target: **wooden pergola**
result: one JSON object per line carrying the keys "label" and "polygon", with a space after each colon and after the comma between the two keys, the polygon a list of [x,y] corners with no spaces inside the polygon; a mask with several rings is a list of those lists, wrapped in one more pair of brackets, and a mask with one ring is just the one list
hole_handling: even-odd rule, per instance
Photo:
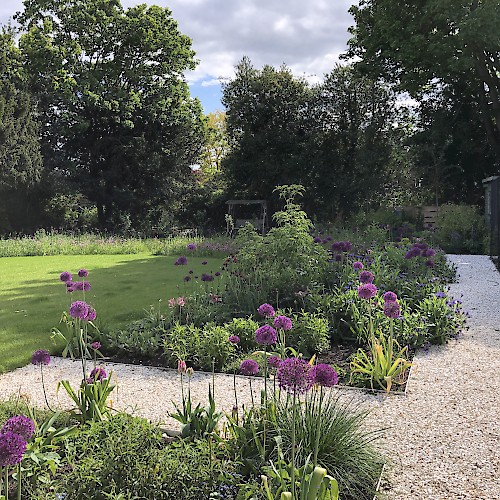
{"label": "wooden pergola", "polygon": [[[245,224],[250,223],[263,234],[265,233],[268,227],[267,204],[267,200],[229,200],[225,203],[228,205],[228,213],[234,222],[234,230],[237,230],[245,225]],[[238,217],[238,211],[237,207],[251,206],[252,205],[256,205],[256,212],[255,217],[245,218]]]}

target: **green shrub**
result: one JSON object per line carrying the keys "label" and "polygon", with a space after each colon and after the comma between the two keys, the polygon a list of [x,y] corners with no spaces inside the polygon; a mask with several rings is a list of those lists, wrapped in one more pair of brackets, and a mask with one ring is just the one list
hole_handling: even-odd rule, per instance
{"label": "green shrub", "polygon": [[184,325],[176,323],[167,332],[163,342],[163,347],[167,365],[173,368],[177,366],[177,360],[184,360],[188,366],[193,366],[198,367],[199,361],[199,348],[202,335],[201,329],[192,324]]}
{"label": "green shrub", "polygon": [[436,226],[433,237],[437,243],[448,253],[477,254],[481,254],[485,252],[485,241],[487,234],[486,225],[483,217],[479,212],[477,207],[470,205],[457,205],[449,204],[440,207]]}
{"label": "green shrub", "polygon": [[312,354],[324,352],[330,348],[329,329],[328,320],[320,314],[302,311],[301,313],[293,315],[292,321],[293,327],[287,334],[287,344],[288,344],[307,356],[311,356]]}
{"label": "green shrub", "polygon": [[257,345],[255,341],[255,331],[259,328],[259,324],[251,318],[235,318],[230,322],[225,324],[224,326],[227,332],[228,338],[232,335],[237,335],[240,339],[239,348],[243,351],[250,351],[256,349]]}
{"label": "green shrub", "polygon": [[35,490],[26,492],[26,498],[51,498],[49,492],[65,493],[64,500],[113,498],[120,493],[126,498],[139,498],[157,500],[177,498],[193,499],[208,498],[224,489],[233,493],[226,498],[235,498],[236,483],[241,481],[234,462],[230,460],[224,448],[207,441],[189,441],[182,440],[166,443],[160,430],[145,420],[124,414],[119,414],[109,420],[82,427],[78,434],[67,440],[66,469],[49,488],[41,485]]}
{"label": "green shrub", "polygon": [[212,362],[214,362],[214,366],[216,370],[220,370],[225,363],[229,360],[234,351],[234,345],[228,341],[228,333],[224,326],[218,326],[214,324],[207,324],[203,329],[200,339],[198,348],[199,364],[200,368],[209,372],[212,368]]}

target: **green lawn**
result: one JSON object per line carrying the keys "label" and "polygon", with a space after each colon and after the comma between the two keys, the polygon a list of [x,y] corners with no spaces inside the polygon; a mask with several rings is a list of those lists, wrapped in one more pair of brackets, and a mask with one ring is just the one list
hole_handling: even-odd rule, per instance
{"label": "green lawn", "polygon": [[[109,330],[122,327],[130,321],[141,317],[144,309],[157,304],[160,298],[165,308],[168,298],[189,293],[189,286],[197,286],[184,283],[183,278],[191,268],[200,273],[204,270],[215,272],[220,265],[220,258],[190,258],[187,266],[174,266],[175,256],[153,256],[149,254],[126,255],[45,256],[41,257],[0,257],[0,373],[29,363],[33,350],[44,348],[56,354],[57,348],[50,339],[51,328],[57,326],[63,310],[68,308],[71,301],[83,299],[82,292],[66,293],[65,285],[58,279],[61,271],[69,271],[75,275],[80,268],[86,268],[89,272],[88,280],[93,288],[86,293],[85,300],[94,306],[97,312],[98,324]],[[209,265],[201,266],[203,260],[209,260]]]}

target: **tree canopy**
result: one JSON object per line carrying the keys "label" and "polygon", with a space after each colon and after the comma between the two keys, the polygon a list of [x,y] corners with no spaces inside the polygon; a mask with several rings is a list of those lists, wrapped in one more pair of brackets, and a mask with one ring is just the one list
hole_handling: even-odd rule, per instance
{"label": "tree canopy", "polygon": [[500,5],[499,1],[474,0],[360,0],[359,5],[351,7],[350,11],[353,15],[356,23],[351,32],[353,36],[349,42],[348,56],[360,58],[356,67],[364,73],[396,83],[399,89],[407,91],[417,99],[433,94],[452,93],[459,99],[458,91],[467,93],[467,99],[473,99],[478,106],[488,139],[500,160],[500,31],[497,26],[500,15]]}
{"label": "tree canopy", "polygon": [[68,179],[97,206],[101,227],[113,227],[120,213],[139,219],[162,203],[177,202],[184,179],[190,175],[189,165],[195,162],[203,142],[203,122],[200,102],[191,98],[182,72],[195,67],[195,61],[190,39],[181,33],[167,8],[141,5],[124,10],[118,0],[24,0],[25,10],[17,17],[24,30],[20,42],[30,79],[43,119],[44,158],[46,168]]}

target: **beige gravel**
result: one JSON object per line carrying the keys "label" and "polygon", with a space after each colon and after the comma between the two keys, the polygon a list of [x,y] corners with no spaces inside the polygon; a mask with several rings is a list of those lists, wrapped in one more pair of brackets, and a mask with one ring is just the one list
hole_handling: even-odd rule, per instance
{"label": "beige gravel", "polygon": [[[464,308],[471,312],[470,329],[459,340],[442,347],[434,347],[427,353],[421,352],[417,354],[406,396],[369,395],[359,391],[335,389],[358,401],[360,406],[372,409],[367,424],[372,428],[387,428],[382,445],[392,464],[383,475],[382,496],[388,499],[450,500],[454,499],[491,500],[500,499],[499,394],[500,376],[500,276],[487,256],[448,256],[457,265],[460,276],[459,284],[452,284],[450,293],[457,298],[463,293]],[[118,388],[113,394],[113,408],[127,411],[171,427],[178,424],[167,416],[173,409],[172,401],[181,402],[179,376],[175,370],[107,363],[106,368],[114,371]],[[34,405],[45,406],[39,368],[30,365],[0,376],[0,400],[19,393],[28,396]],[[81,368],[78,362],[56,358],[51,365],[43,370],[50,405],[71,408],[71,402],[62,389],[56,394],[57,381],[67,378],[76,388],[81,378]],[[229,413],[234,403],[233,376],[215,374],[216,400],[219,408]],[[193,401],[206,403],[211,374],[195,373],[191,384]],[[244,377],[237,377],[238,403],[250,404],[249,380]],[[254,379],[252,385],[256,398],[262,382]]]}

